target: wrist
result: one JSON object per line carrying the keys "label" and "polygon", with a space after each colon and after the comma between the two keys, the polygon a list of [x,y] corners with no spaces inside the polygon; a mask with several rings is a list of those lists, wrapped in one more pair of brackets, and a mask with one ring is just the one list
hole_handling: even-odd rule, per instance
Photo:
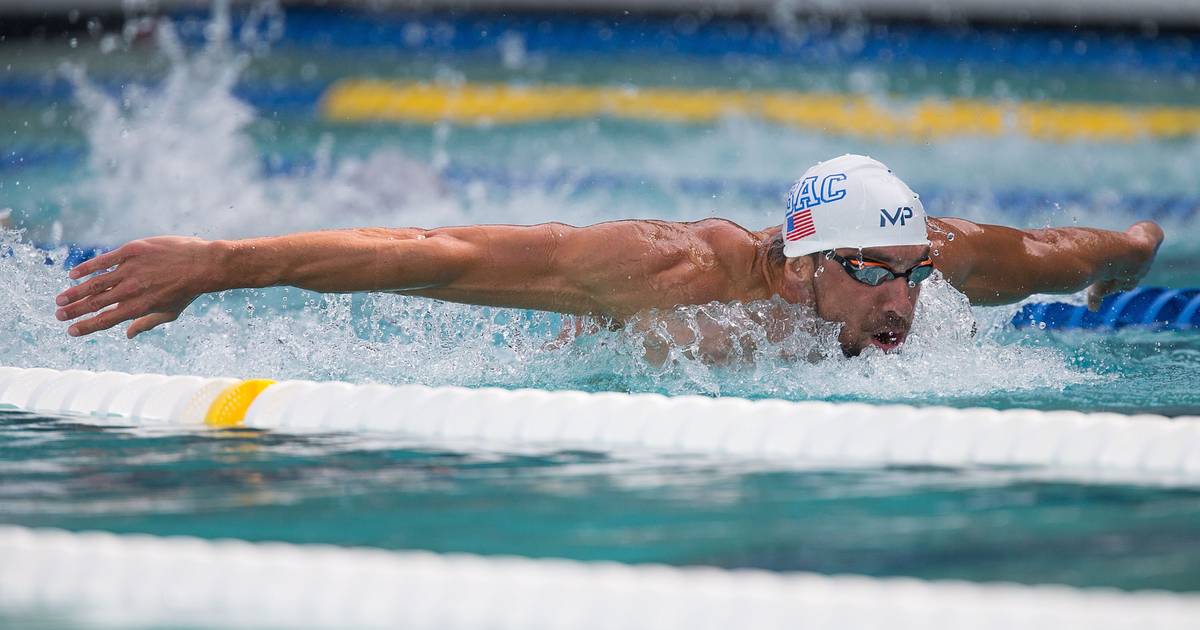
{"label": "wrist", "polygon": [[279,256],[279,248],[273,239],[258,238],[221,241],[213,241],[208,244],[213,248],[211,258],[214,268],[213,276],[218,279],[221,285],[220,290],[242,288],[264,288],[287,283],[288,279],[284,272],[286,268]]}
{"label": "wrist", "polygon": [[213,240],[204,243],[205,251],[206,268],[201,280],[206,284],[203,288],[205,292],[217,292],[236,287],[232,281],[230,270],[236,268],[234,260],[237,254],[234,241]]}

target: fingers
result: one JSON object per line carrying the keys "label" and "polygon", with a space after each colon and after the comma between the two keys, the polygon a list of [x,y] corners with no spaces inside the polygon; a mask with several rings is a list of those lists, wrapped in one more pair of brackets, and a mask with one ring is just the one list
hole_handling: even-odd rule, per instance
{"label": "fingers", "polygon": [[179,313],[164,312],[162,313],[154,313],[137,319],[128,327],[126,332],[127,338],[132,339],[143,332],[148,331],[162,324],[171,322],[177,319]]}
{"label": "fingers", "polygon": [[70,287],[61,292],[56,298],[56,306],[66,306],[83,299],[109,290],[116,286],[124,276],[117,271],[113,271],[97,275],[81,284]]}
{"label": "fingers", "polygon": [[1117,283],[1111,280],[1098,283],[1089,287],[1087,294],[1088,309],[1093,312],[1097,312],[1100,308],[1105,297],[1114,292],[1117,288]]}
{"label": "fingers", "polygon": [[68,274],[71,279],[78,279],[99,271],[111,268],[121,263],[127,258],[127,254],[125,246],[123,246],[96,256],[72,268]]}
{"label": "fingers", "polygon": [[59,321],[65,321],[98,311],[104,308],[123,301],[131,296],[131,292],[119,286],[87,297],[57,310],[56,317]]}
{"label": "fingers", "polygon": [[140,304],[129,302],[122,302],[115,307],[101,312],[95,316],[73,324],[68,329],[68,334],[73,337],[81,336],[108,329],[122,322],[130,320],[143,314]]}

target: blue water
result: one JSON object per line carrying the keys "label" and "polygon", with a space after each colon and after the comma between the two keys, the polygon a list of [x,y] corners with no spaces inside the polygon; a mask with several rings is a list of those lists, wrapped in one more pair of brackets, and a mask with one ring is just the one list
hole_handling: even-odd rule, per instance
{"label": "blue water", "polygon": [[792,471],[685,458],[623,460],[589,452],[555,452],[533,455],[451,452],[346,435],[293,436],[252,431],[227,434],[94,427],[17,412],[0,412],[0,509],[6,522],[34,526],[336,544],[479,553],[865,574],[1193,591],[1200,588],[1200,548],[1195,545],[1200,508],[1199,490],[1051,483],[1017,472],[914,469]]}
{"label": "blue water", "polygon": [[[929,200],[933,211],[1023,226],[1086,224],[1117,229],[1148,215],[1162,220],[1169,236],[1148,283],[1195,288],[1200,145],[1196,139],[1056,143],[1025,138],[953,138],[927,142],[834,137],[735,118],[707,126],[586,119],[512,126],[336,124],[314,118],[310,96],[338,77],[366,75],[417,79],[827,89],[891,96],[1100,99],[1117,102],[1196,103],[1192,37],[1024,31],[989,49],[1001,32],[938,32],[900,26],[870,30],[865,43],[811,72],[804,57],[819,49],[739,49],[721,37],[730,25],[718,22],[697,41],[646,61],[561,47],[569,40],[526,40],[523,55],[505,53],[493,36],[471,36],[466,44],[374,48],[371,39],[409,22],[338,22],[339,33],[367,31],[354,45],[322,45],[308,12],[273,46],[202,48],[189,29],[181,38],[49,40],[6,43],[0,93],[0,196],[20,231],[4,232],[0,246],[0,364],[208,375],[695,394],[1200,415],[1194,376],[1200,366],[1200,336],[1193,332],[1016,330],[1007,324],[1018,307],[975,309],[936,277],[926,286],[912,340],[901,354],[842,359],[830,335],[799,334],[726,366],[708,365],[678,352],[662,367],[645,362],[643,332],[608,331],[553,345],[563,321],[554,315],[443,304],[395,296],[321,296],[296,290],[236,291],[201,299],[178,322],[129,342],[117,330],[77,341],[53,317],[52,297],[67,284],[63,270],[28,243],[65,242],[110,246],[129,238],[168,232],[220,238],[354,225],[418,225],[725,216],[755,228],[777,222],[785,185],[813,161],[846,152],[868,153],[885,161]],[[619,460],[603,453],[450,452],[347,435],[226,434],[93,427],[70,420],[0,410],[0,521],[35,526],[682,564],[1186,590],[1200,589],[1200,497],[1195,489],[1042,482],[1030,471],[924,469],[784,470],[696,459]],[[682,310],[674,316],[735,319],[759,304]],[[828,356],[813,364],[780,361],[780,350]],[[636,40],[662,24],[640,22],[619,41]],[[591,23],[566,20],[560,32],[593,32]]]}

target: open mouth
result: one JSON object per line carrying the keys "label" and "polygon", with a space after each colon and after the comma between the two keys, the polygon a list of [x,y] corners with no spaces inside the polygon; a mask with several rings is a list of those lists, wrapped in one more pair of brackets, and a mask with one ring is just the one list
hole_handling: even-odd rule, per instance
{"label": "open mouth", "polygon": [[904,335],[895,331],[882,331],[871,336],[872,344],[880,348],[885,351],[890,351],[900,346],[904,340]]}

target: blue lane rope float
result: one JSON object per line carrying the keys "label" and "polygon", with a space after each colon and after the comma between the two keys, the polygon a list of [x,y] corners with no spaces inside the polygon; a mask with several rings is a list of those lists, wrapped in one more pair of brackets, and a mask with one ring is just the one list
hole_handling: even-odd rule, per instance
{"label": "blue lane rope float", "polygon": [[[1164,330],[1188,330],[1200,328],[1200,288],[1139,287],[1133,290],[1112,295],[1104,299],[1098,311],[1092,313],[1086,306],[1058,302],[1026,304],[1011,320],[1013,326],[1020,328],[1033,328],[1057,330],[1079,329],[1090,330],[1114,330],[1129,327],[1143,327]],[[69,269],[106,251],[111,248],[66,244],[66,256],[55,256],[50,253],[61,250],[63,246],[39,245],[39,249],[47,252],[45,262],[49,265],[61,264],[64,269]],[[10,251],[0,250],[0,257],[11,255]]]}
{"label": "blue lane rope float", "polygon": [[[674,16],[569,14],[538,12],[369,12],[296,7],[289,8],[278,48],[404,52],[428,55],[491,55],[507,42],[518,39],[526,53],[559,56],[589,56],[614,53],[701,58],[729,56],[829,64],[857,64],[861,63],[992,66],[1096,71],[1104,74],[1138,72],[1191,74],[1200,71],[1200,59],[1192,52],[1200,47],[1200,35],[1182,32],[1160,37],[1111,31],[1053,27],[1013,29],[1001,26],[976,26],[971,28],[902,22],[874,24],[864,31],[858,23],[804,29],[801,37],[768,21],[716,16],[697,20],[678,20]],[[182,19],[181,36],[192,45],[203,45],[207,11],[188,11],[174,14]],[[234,30],[243,24],[235,15]]]}
{"label": "blue lane rope float", "polygon": [[1148,327],[1163,329],[1184,330],[1200,327],[1200,289],[1178,289],[1159,287],[1140,287],[1133,290],[1109,296],[1103,301],[1099,310],[1095,312],[1089,311],[1086,306],[1061,303],[1041,303],[1025,305],[1012,321],[1016,327],[1036,327],[1046,329],[1089,329],[1112,330],[1133,326]]}

